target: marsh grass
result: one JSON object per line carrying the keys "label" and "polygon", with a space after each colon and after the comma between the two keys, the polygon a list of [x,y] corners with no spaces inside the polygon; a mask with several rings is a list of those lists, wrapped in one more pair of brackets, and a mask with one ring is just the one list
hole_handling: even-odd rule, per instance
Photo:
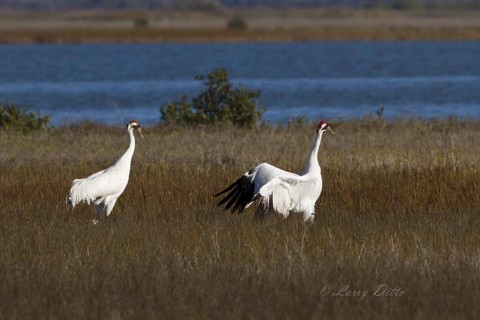
{"label": "marsh grass", "polygon": [[[324,191],[317,205],[316,223],[305,225],[297,215],[284,220],[273,215],[260,222],[253,219],[253,208],[238,216],[222,212],[212,195],[259,162],[265,161],[292,171],[302,171],[315,131],[314,125],[247,130],[228,128],[152,128],[145,131],[145,141],[138,140],[129,184],[109,218],[96,227],[89,223],[94,216],[93,208],[81,206],[70,212],[63,203],[72,179],[86,176],[113,163],[127,147],[128,139],[124,129],[89,125],[60,128],[27,135],[0,132],[0,312],[4,318],[113,318],[157,319],[162,318],[337,318],[478,318],[480,286],[479,155],[480,123],[453,119],[424,121],[412,119],[401,119],[390,122],[380,118],[370,118],[331,124],[337,135],[324,135],[319,158],[324,179]],[[384,296],[373,296],[378,285],[401,290],[385,292]],[[351,291],[369,291],[363,298],[346,296],[345,285]]]}

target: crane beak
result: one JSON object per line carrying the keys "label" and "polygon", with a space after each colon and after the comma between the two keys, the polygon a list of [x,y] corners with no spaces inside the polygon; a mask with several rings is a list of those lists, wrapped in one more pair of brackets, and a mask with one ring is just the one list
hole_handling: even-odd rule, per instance
{"label": "crane beak", "polygon": [[143,140],[145,140],[145,139],[143,135],[140,127],[138,127],[137,131]]}
{"label": "crane beak", "polygon": [[334,131],[331,129],[332,128],[328,126],[327,128],[327,132],[328,131],[333,135],[335,135]]}

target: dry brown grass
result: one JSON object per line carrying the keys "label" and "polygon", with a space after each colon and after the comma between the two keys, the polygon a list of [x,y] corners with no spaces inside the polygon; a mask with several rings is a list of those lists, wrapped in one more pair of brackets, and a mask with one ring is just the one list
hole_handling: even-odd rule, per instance
{"label": "dry brown grass", "polygon": [[[480,273],[479,192],[480,123],[452,119],[439,121],[364,119],[332,124],[337,135],[324,137],[319,158],[324,176],[324,191],[317,205],[317,220],[313,225],[305,224],[296,215],[284,220],[274,216],[261,222],[253,220],[253,208],[241,215],[232,215],[215,206],[216,200],[210,196],[262,160],[296,172],[302,169],[314,135],[314,127],[290,128],[267,128],[251,131],[230,128],[200,129],[158,128],[147,130],[145,141],[138,141],[129,184],[109,219],[95,227],[90,223],[95,211],[85,205],[69,213],[63,202],[73,178],[83,177],[114,162],[127,146],[127,136],[122,129],[97,126],[61,128],[30,135],[0,132],[0,312],[4,318],[42,319],[63,318],[226,318],[233,319],[256,318],[394,318],[479,318]],[[333,295],[348,285],[350,290],[368,291],[364,298]],[[389,293],[399,296],[374,296],[375,287],[383,284],[397,290]]]}
{"label": "dry brown grass", "polygon": [[[343,8],[332,9],[248,10],[226,10],[206,12],[153,11],[147,12],[107,12],[99,11],[52,13],[0,13],[0,43],[119,43],[182,42],[227,42],[250,41],[307,41],[330,40],[480,40],[480,13],[476,11],[413,11],[355,10]],[[227,29],[228,20],[237,15],[246,21],[248,28],[243,31]],[[135,27],[134,19],[143,19],[148,22],[148,26],[143,28]]]}

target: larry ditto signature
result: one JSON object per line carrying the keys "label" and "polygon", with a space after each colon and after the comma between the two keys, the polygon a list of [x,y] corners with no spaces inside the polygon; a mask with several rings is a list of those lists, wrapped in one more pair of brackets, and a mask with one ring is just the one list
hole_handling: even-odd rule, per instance
{"label": "larry ditto signature", "polygon": [[343,297],[349,297],[357,299],[361,302],[366,296],[379,297],[400,297],[405,295],[405,290],[399,287],[390,287],[384,284],[377,285],[371,290],[352,289],[348,284],[345,285],[335,286],[332,284],[327,284],[322,288],[321,293],[322,296]]}

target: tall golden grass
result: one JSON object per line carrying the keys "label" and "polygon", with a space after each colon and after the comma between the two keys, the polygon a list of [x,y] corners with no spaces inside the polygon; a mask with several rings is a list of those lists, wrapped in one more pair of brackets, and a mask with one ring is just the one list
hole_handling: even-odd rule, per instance
{"label": "tall golden grass", "polygon": [[109,218],[93,227],[94,209],[83,205],[71,213],[63,203],[72,179],[86,176],[113,163],[126,149],[129,140],[124,129],[82,125],[25,135],[8,132],[0,132],[0,313],[4,319],[125,318],[230,318],[394,318],[479,318],[480,271],[479,192],[480,122],[453,119],[424,121],[409,119],[388,122],[382,119],[366,119],[331,124],[337,135],[324,137],[319,157],[324,181],[324,190],[318,202],[315,224],[306,224],[296,215],[284,220],[273,215],[261,222],[253,220],[253,208],[239,216],[221,211],[212,195],[259,162],[265,161],[288,170],[301,172],[315,134],[315,126],[295,128],[267,127],[252,131],[230,128],[152,128],[145,131],[145,141],[138,140],[129,184]]}

